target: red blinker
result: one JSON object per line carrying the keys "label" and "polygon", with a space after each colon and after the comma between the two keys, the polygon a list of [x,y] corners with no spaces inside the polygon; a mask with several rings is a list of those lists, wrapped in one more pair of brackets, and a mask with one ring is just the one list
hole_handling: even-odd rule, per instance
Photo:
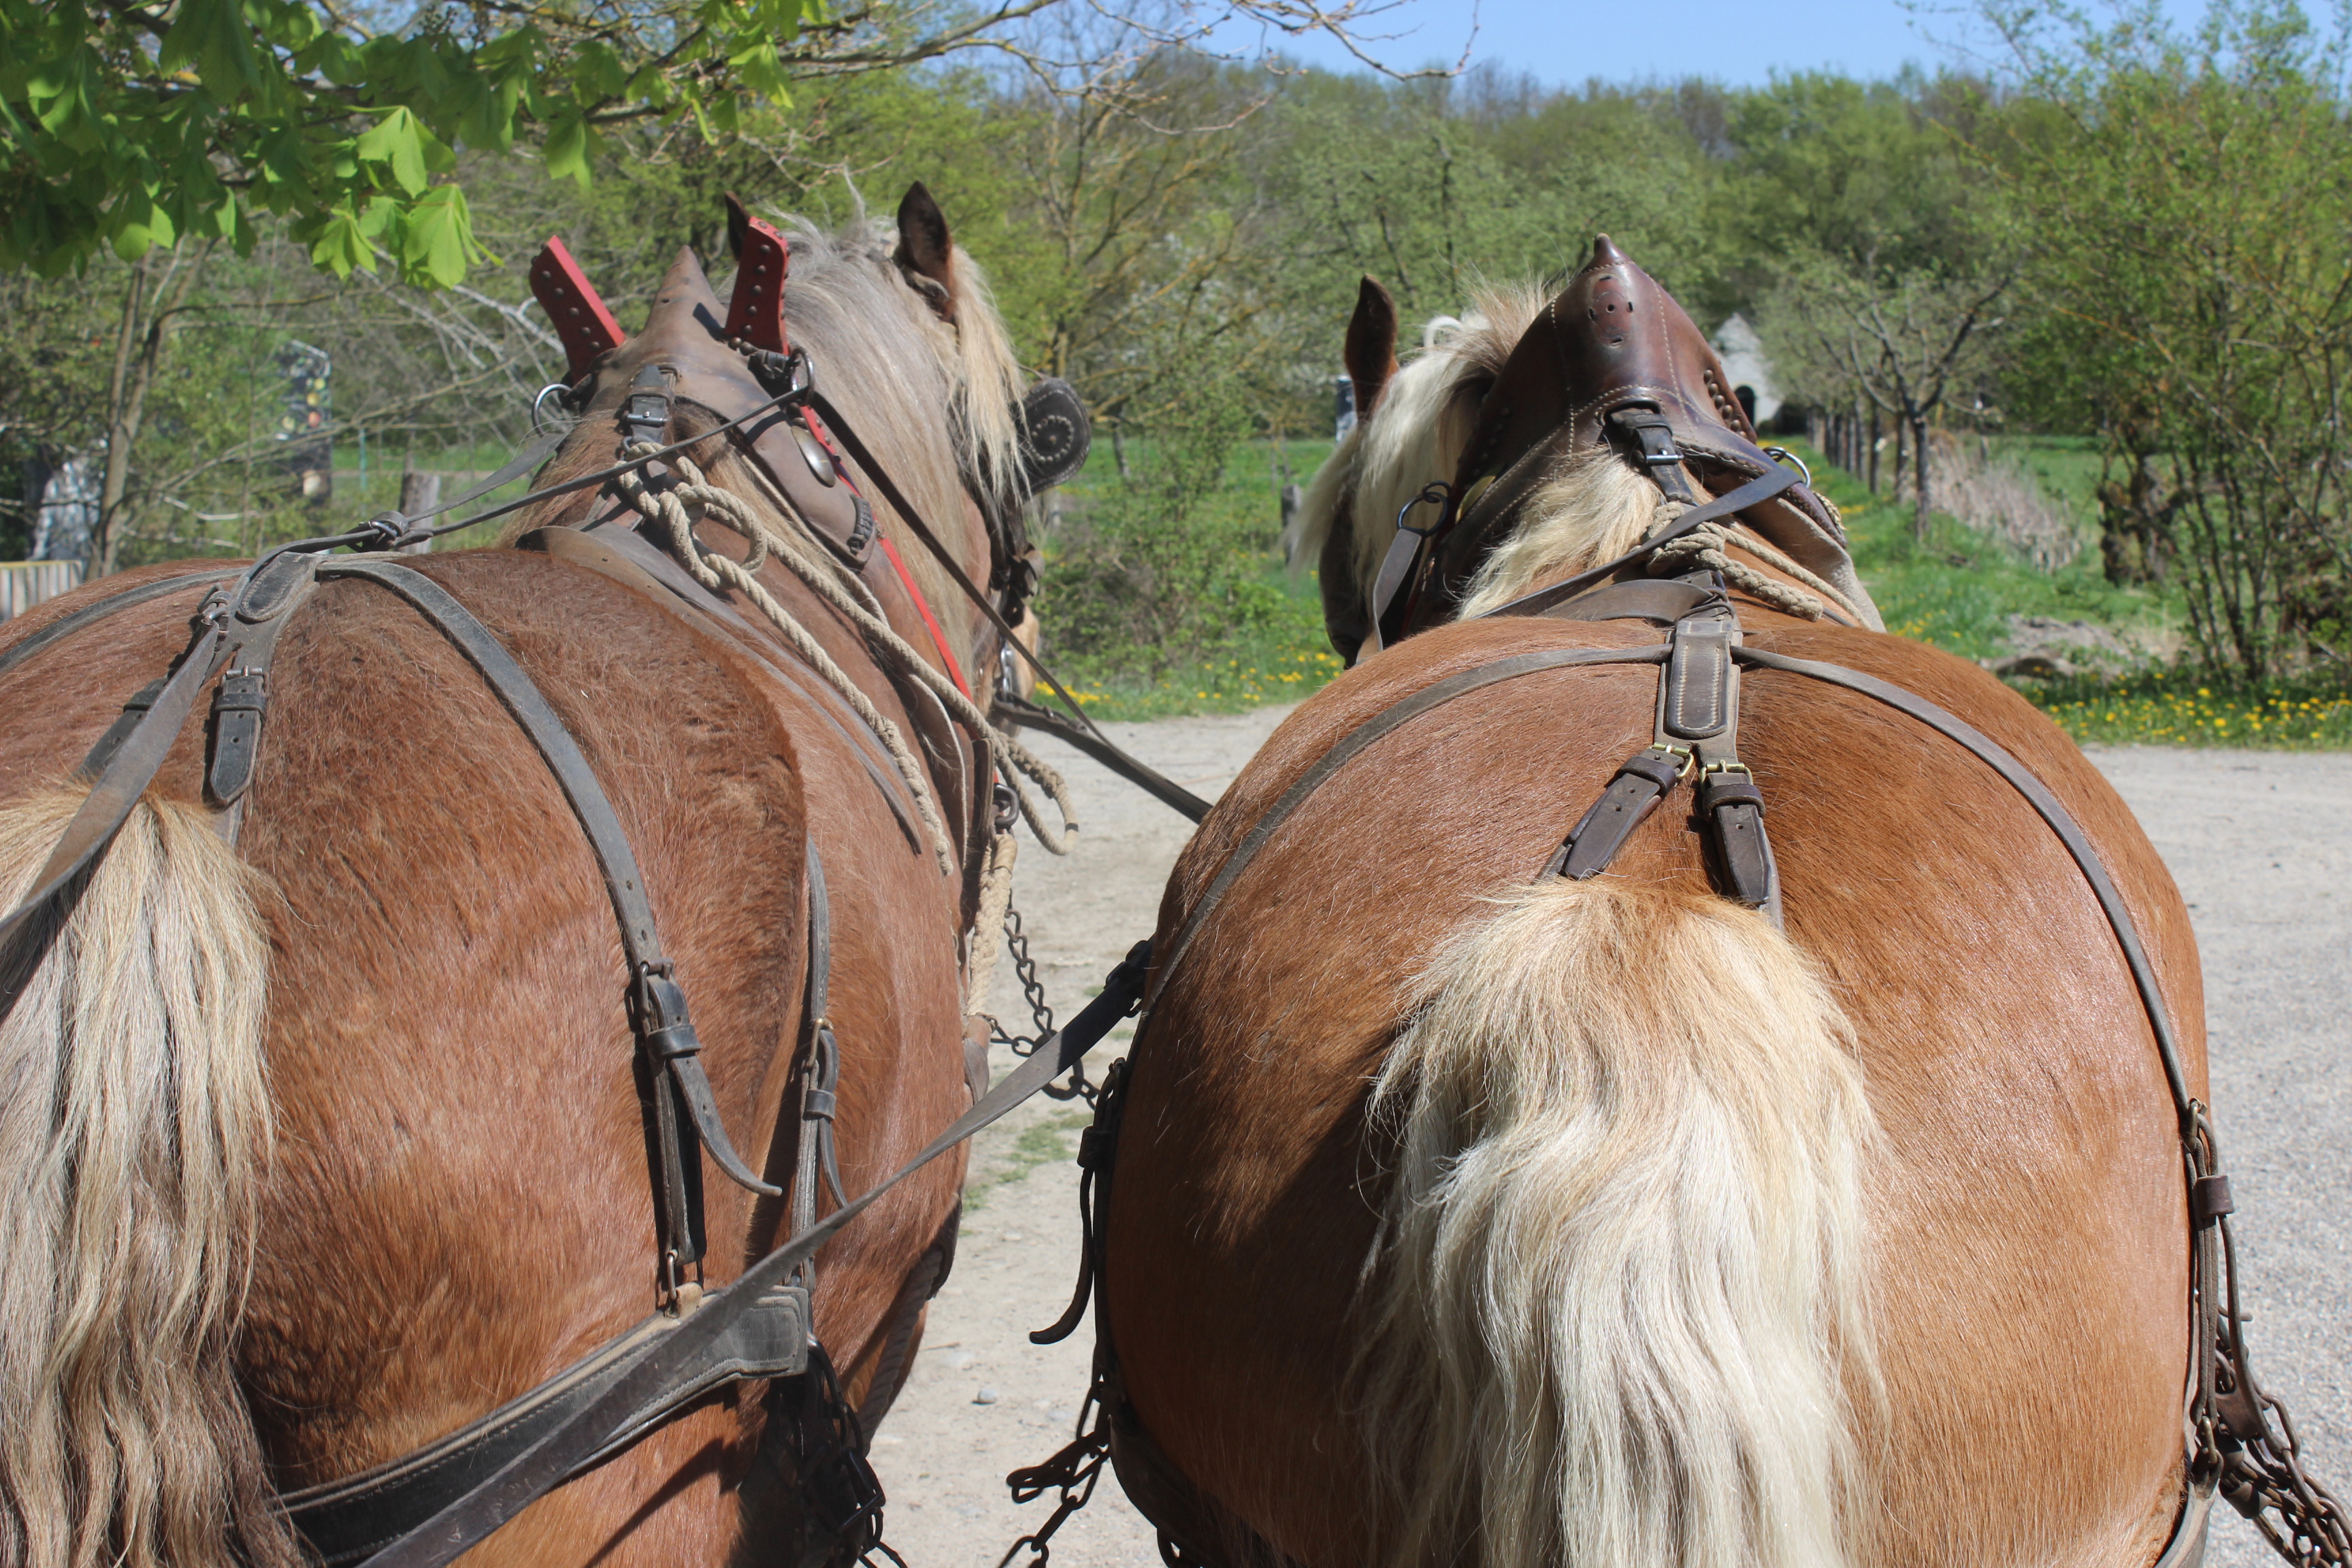
{"label": "red blinker", "polygon": [[597,357],[621,345],[626,336],[559,237],[551,237],[535,258],[530,273],[532,289],[560,337],[567,355],[568,379],[576,384]]}
{"label": "red blinker", "polygon": [[783,289],[789,261],[789,239],[772,226],[750,213],[732,194],[727,196],[730,242],[738,268],[725,330],[729,338],[779,353],[791,352],[784,323]]}

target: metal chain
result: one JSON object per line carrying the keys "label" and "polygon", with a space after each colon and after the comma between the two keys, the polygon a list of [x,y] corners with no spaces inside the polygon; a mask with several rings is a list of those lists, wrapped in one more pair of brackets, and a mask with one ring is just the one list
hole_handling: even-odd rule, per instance
{"label": "metal chain", "polygon": [[1059,1493],[1054,1511],[1039,1529],[1016,1540],[1001,1557],[996,1568],[1008,1568],[1024,1547],[1034,1552],[1024,1568],[1045,1568],[1050,1560],[1052,1537],[1070,1515],[1087,1505],[1110,1452],[1109,1419],[1097,1396],[1097,1389],[1090,1389],[1078,1416],[1075,1439],[1041,1465],[1014,1470],[1006,1479],[1015,1504],[1025,1504],[1053,1489]]}
{"label": "metal chain", "polygon": [[[1008,904],[1003,927],[1004,939],[1025,999],[1033,1016],[1034,1036],[1013,1036],[992,1015],[990,1018],[992,1043],[1003,1045],[1016,1056],[1025,1058],[1034,1054],[1043,1042],[1053,1036],[1057,1026],[1031,953],[1018,910]],[[1100,1089],[1087,1077],[1083,1063],[1074,1064],[1068,1082],[1047,1085],[1043,1091],[1049,1097],[1065,1100],[1080,1098],[1092,1107]]]}

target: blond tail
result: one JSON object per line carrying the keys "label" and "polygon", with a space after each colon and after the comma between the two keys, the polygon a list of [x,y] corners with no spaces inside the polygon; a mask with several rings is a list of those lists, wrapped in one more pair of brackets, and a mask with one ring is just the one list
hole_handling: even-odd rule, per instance
{"label": "blond tail", "polygon": [[[73,903],[0,946],[0,1230],[11,1248],[0,1292],[0,1568],[268,1568],[298,1561],[272,1504],[255,1433],[229,1358],[251,1256],[256,1198],[272,1118],[260,1047],[268,946],[251,896],[255,879],[197,808],[153,799],[138,806]],[[56,791],[0,809],[0,909],[23,897],[81,798]]]}
{"label": "blond tail", "polygon": [[1497,1568],[1836,1568],[1857,1560],[1856,1439],[1844,1387],[1875,1389],[1865,1299],[1861,1165],[1874,1128],[1847,1023],[1810,963],[1759,915],[1706,895],[1548,878],[1457,936],[1428,973],[1430,1001],[1410,1022],[1376,1081],[1373,1115],[1396,1139],[1394,1182],[1365,1288],[1374,1330],[1359,1367],[1370,1432],[1397,1508],[1386,1561]]}

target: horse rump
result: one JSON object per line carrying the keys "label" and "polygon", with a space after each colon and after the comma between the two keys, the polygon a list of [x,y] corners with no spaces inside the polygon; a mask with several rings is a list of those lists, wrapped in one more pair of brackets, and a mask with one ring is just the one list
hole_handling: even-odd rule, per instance
{"label": "horse rump", "polygon": [[1849,1391],[1875,1389],[1866,1303],[1862,1164],[1875,1130],[1848,1022],[1811,963],[1761,915],[1707,894],[1625,882],[1545,878],[1458,932],[1422,976],[1420,1005],[1377,1075],[1371,1116],[1394,1144],[1392,1178],[1364,1286],[1371,1330],[1355,1367],[1364,1423],[1395,1508],[1381,1558],[1399,1565],[1459,1560],[1494,1568],[1603,1563],[1621,1568],[1823,1568],[1857,1560],[1856,1439]]}
{"label": "horse rump", "polygon": [[[0,1294],[0,1568],[280,1568],[300,1561],[275,1503],[230,1354],[251,1259],[258,1180],[270,1146],[271,1106],[260,1046],[268,951],[252,874],[198,807],[151,796],[137,806],[92,870],[0,945],[0,1230],[12,1247]],[[48,791],[0,810],[0,908],[23,899],[81,802],[80,791]]]}

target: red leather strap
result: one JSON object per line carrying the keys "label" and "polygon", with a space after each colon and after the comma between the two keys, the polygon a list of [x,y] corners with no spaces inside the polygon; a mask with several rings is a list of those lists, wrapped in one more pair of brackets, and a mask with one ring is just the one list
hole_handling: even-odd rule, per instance
{"label": "red leather strap", "polygon": [[749,212],[738,198],[728,195],[730,241],[738,267],[725,329],[727,338],[781,353],[791,352],[784,323],[783,291],[789,263],[789,240],[778,229]]}
{"label": "red leather strap", "polygon": [[950,674],[963,695],[969,699],[972,697],[971,689],[925,597],[887,535],[878,535],[878,542],[913,601]]}
{"label": "red leather strap", "polygon": [[532,289],[566,349],[568,378],[576,383],[599,356],[621,345],[626,336],[559,237],[550,237],[530,268]]}

